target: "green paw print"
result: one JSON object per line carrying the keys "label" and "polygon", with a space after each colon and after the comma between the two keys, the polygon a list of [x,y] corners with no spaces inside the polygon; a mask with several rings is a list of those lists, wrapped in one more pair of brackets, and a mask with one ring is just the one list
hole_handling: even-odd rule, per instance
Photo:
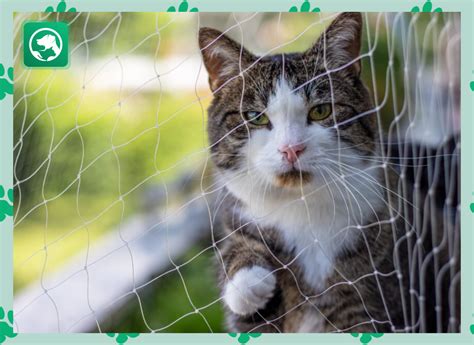
{"label": "green paw print", "polygon": [[[427,0],[424,4],[421,10],[421,12],[442,12],[442,9],[439,7],[436,8],[432,11],[433,6],[431,2],[431,0]],[[415,13],[420,12],[420,8],[418,6],[414,6],[411,10],[411,12]]]}
{"label": "green paw print", "polygon": [[13,311],[10,310],[7,314],[7,318],[5,320],[5,311],[3,307],[0,307],[0,343],[1,345],[4,341],[5,343],[6,338],[13,338],[17,336],[13,329]]}
{"label": "green paw print", "polygon": [[77,12],[77,9],[74,7],[72,7],[67,10],[66,9],[66,4],[65,0],[61,0],[58,4],[55,11],[54,6],[48,6],[45,10],[45,12],[58,12],[62,13],[67,12]]}
{"label": "green paw print", "polygon": [[474,203],[471,203],[470,205],[470,209],[473,214],[474,212]]}
{"label": "green paw print", "polygon": [[312,9],[311,10],[311,5],[309,1],[310,0],[304,0],[304,1],[300,7],[299,11],[297,6],[292,6],[289,10],[289,12],[320,12],[320,8],[319,7],[315,7]]}
{"label": "green paw print", "polygon": [[[188,0],[183,0],[178,7],[177,11],[175,6],[170,6],[167,10],[167,12],[188,12],[189,5],[187,1]],[[189,8],[189,12],[198,12],[198,8],[194,7],[190,9]]]}
{"label": "green paw print", "polygon": [[474,324],[471,324],[470,326],[470,330],[471,334],[473,334],[474,336]]}
{"label": "green paw print", "polygon": [[368,344],[374,338],[379,338],[383,336],[383,333],[351,333],[352,336],[358,338],[360,337],[360,340],[361,344]]}
{"label": "green paw print", "polygon": [[5,78],[4,74],[5,76],[5,70],[4,66],[0,63],[0,101],[4,99],[7,94],[13,95],[13,76],[14,78],[13,71],[13,67],[8,68],[7,75]]}
{"label": "green paw print", "polygon": [[5,191],[4,187],[0,185],[0,222],[4,220],[7,216],[13,216],[13,189],[9,189],[7,193],[7,201],[5,198]]}
{"label": "green paw print", "polygon": [[474,81],[471,81],[470,83],[470,87],[471,91],[474,91]]}
{"label": "green paw print", "polygon": [[117,344],[122,344],[126,343],[129,338],[135,338],[139,336],[139,333],[105,333],[110,337],[115,338]]}
{"label": "green paw print", "polygon": [[237,340],[240,344],[244,344],[248,343],[251,338],[256,338],[262,335],[260,334],[262,333],[229,333],[230,336],[234,338],[237,338]]}

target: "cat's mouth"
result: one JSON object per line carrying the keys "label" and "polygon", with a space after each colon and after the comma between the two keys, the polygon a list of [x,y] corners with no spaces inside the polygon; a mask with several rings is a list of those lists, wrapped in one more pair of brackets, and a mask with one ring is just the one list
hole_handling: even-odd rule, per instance
{"label": "cat's mouth", "polygon": [[294,187],[298,187],[307,183],[311,181],[313,175],[309,172],[300,170],[294,168],[286,172],[277,174],[275,177],[275,184],[281,187],[287,187],[285,188]]}

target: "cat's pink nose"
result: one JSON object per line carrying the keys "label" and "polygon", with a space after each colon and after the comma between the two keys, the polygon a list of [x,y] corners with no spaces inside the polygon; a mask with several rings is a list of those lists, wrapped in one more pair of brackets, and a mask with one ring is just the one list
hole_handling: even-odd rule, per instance
{"label": "cat's pink nose", "polygon": [[300,155],[306,148],[306,146],[302,144],[298,144],[294,145],[285,145],[279,148],[279,151],[283,156],[290,164],[294,164],[297,160]]}

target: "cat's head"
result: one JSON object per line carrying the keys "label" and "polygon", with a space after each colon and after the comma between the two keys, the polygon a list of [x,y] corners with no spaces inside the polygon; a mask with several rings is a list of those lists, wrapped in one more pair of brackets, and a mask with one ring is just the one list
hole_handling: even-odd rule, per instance
{"label": "cat's head", "polygon": [[360,13],[342,13],[335,18],[312,47],[303,53],[281,54],[258,57],[217,30],[202,27],[199,34],[199,42],[211,89],[214,95],[209,111],[208,128],[212,157],[219,171],[230,179],[245,175],[261,186],[289,191],[302,187],[320,185],[334,178],[334,173],[341,174],[341,170],[362,169],[376,150],[376,138],[377,134],[374,110],[367,90],[359,78],[361,69],[360,55],[362,20]]}

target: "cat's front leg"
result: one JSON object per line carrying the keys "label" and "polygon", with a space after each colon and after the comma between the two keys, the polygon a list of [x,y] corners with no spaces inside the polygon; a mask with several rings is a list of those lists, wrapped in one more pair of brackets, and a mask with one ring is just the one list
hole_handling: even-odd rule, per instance
{"label": "cat's front leg", "polygon": [[277,289],[277,281],[268,247],[260,240],[243,232],[237,232],[229,237],[222,249],[222,258],[223,270],[221,270],[221,283],[223,300],[227,307],[235,314],[241,316],[249,316],[266,307],[268,302],[274,295]]}
{"label": "cat's front leg", "polygon": [[238,315],[245,316],[256,313],[258,310],[263,309],[274,294],[276,286],[276,279],[273,273],[269,270],[257,265],[253,265],[255,266],[242,268],[236,272],[232,279],[227,282],[224,288],[223,296],[225,302],[231,311]]}

